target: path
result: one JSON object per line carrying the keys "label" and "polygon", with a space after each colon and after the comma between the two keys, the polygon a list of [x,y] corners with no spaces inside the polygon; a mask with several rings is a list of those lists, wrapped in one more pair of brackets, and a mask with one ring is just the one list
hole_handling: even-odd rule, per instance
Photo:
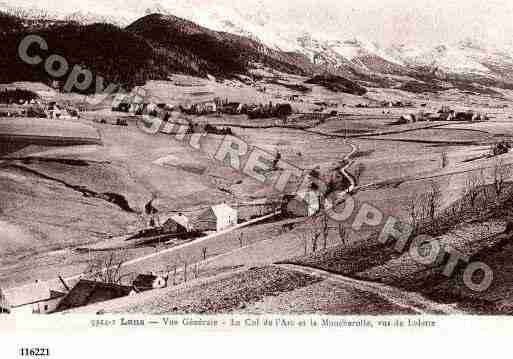
{"label": "path", "polygon": [[394,287],[379,283],[365,281],[351,278],[341,275],[314,268],[292,264],[280,264],[275,265],[283,269],[295,271],[310,275],[316,276],[337,284],[357,289],[364,292],[372,293],[392,303],[413,311],[419,314],[463,314],[465,313],[449,305],[435,302],[430,300],[415,292],[410,292]]}

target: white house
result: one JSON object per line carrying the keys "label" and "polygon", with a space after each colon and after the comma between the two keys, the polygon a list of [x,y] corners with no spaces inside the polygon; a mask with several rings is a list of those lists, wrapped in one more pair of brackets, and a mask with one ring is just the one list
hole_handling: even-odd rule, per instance
{"label": "white house", "polygon": [[304,215],[308,216],[312,216],[317,213],[320,209],[320,195],[317,191],[313,190],[298,192],[296,197],[299,201],[303,203],[304,207]]}
{"label": "white house", "polygon": [[2,290],[0,303],[3,309],[7,309],[11,313],[15,314],[19,313],[32,314],[45,314],[54,311],[57,307],[60,301],[66,294],[58,291],[51,290],[47,284],[37,281],[31,284],[20,287],[6,289]]}
{"label": "white house", "polygon": [[226,229],[237,224],[238,222],[238,214],[237,210],[232,208],[225,203],[213,206],[198,215],[194,222],[194,229],[201,231],[221,231]]}

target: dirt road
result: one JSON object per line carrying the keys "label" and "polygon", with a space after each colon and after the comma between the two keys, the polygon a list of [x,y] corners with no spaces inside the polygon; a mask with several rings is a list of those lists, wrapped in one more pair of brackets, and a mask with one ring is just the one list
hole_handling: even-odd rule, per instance
{"label": "dirt road", "polygon": [[437,303],[425,298],[421,295],[413,292],[409,292],[393,287],[378,283],[364,281],[351,278],[314,268],[290,264],[280,264],[278,266],[284,269],[296,271],[311,275],[322,277],[326,280],[342,285],[351,287],[365,292],[369,292],[377,295],[392,303],[413,311],[419,314],[465,314],[449,305]]}

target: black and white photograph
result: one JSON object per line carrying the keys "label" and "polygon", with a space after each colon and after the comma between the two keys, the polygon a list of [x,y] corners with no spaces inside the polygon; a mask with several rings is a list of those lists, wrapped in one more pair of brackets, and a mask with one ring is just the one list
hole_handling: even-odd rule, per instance
{"label": "black and white photograph", "polygon": [[[513,3],[509,1],[303,0],[66,0],[0,0],[0,323],[71,321],[81,318],[85,329],[132,327],[221,327],[237,330],[261,327],[343,330],[397,327],[427,331],[449,318],[508,318],[513,312]],[[25,347],[16,354],[20,357],[51,356],[44,348]]]}

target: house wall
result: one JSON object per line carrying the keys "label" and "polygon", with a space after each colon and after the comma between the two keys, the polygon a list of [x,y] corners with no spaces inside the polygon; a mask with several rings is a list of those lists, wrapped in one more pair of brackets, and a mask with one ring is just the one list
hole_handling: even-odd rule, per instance
{"label": "house wall", "polygon": [[237,224],[237,214],[235,213],[227,213],[217,218],[217,222],[216,229],[217,231],[221,231],[226,229]]}
{"label": "house wall", "polygon": [[53,312],[57,307],[60,301],[63,297],[55,298],[49,300],[25,305],[13,308],[11,308],[11,314],[47,314]]}
{"label": "house wall", "polygon": [[198,216],[196,220],[194,222],[194,229],[195,229],[199,231],[213,231],[217,230],[217,220],[215,215],[212,210],[213,209],[209,209]]}

